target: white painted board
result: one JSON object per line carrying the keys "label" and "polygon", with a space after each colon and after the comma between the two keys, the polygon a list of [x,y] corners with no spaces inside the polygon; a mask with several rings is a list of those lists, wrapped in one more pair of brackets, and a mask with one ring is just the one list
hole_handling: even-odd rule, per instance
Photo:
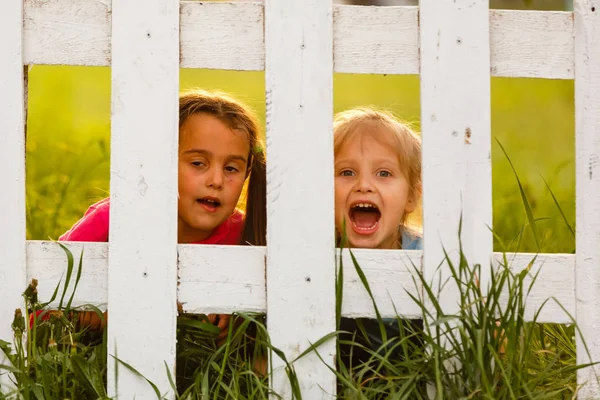
{"label": "white painted board", "polygon": [[[111,220],[109,233],[108,296],[109,325],[108,332],[109,354],[115,355],[135,368],[148,379],[155,383],[162,394],[169,393],[167,397],[175,398],[165,368],[174,373],[177,305],[177,168],[178,128],[179,60],[179,0],[129,0],[114,3],[112,9],[112,78],[111,183]],[[155,395],[151,387],[143,380],[122,366],[119,368],[118,387],[114,379],[114,363],[110,362],[108,374],[109,395],[124,398],[150,398]]]}
{"label": "white painted board", "polygon": [[[577,337],[577,363],[600,362],[600,337],[597,332],[600,327],[600,156],[600,4],[592,0],[578,0],[574,2],[575,22],[575,114],[576,136],[576,266],[575,281],[577,301],[577,322],[590,352],[589,358],[580,336]],[[599,398],[600,394],[600,385],[597,378],[600,374],[600,367],[578,370],[577,383],[586,385],[580,390],[578,398],[583,399]]]}
{"label": "white painted board", "polygon": [[[483,265],[481,283],[486,284],[486,273],[492,260],[493,242],[490,229],[492,222],[490,68],[489,5],[488,0],[445,2],[422,0],[420,4],[421,84],[421,116],[423,167],[424,274],[428,282],[437,281],[439,264],[443,282],[450,275],[450,270],[445,258],[445,252],[456,266],[461,248],[469,264]],[[440,303],[447,307],[446,312],[456,309],[458,299],[452,285],[448,285],[440,294]]]}
{"label": "white painted board", "polygon": [[[22,47],[22,1],[16,0],[0,4],[0,79],[0,187],[2,191],[0,198],[0,298],[0,340],[12,341],[13,335],[11,326],[16,308],[23,308],[22,293],[26,287],[25,274],[26,270],[25,243],[26,238],[25,197],[25,101]],[[7,384],[5,374],[0,379],[0,386]],[[6,362],[3,352],[0,356],[0,363]]]}
{"label": "white painted board", "polygon": [[[420,70],[418,7],[372,7],[336,5],[334,9],[334,71],[346,73],[403,74],[418,74]],[[110,37],[112,0],[25,0],[24,41],[24,58],[26,63],[107,66],[111,63]],[[182,67],[237,70],[264,70],[265,58],[264,35],[264,4],[241,2],[236,3],[181,1],[181,32],[180,55]],[[574,55],[573,12],[489,10],[490,24],[491,70],[492,76],[562,79],[574,79]]]}
{"label": "white painted board", "polygon": [[[179,275],[178,298],[185,313],[231,313],[235,311],[256,312],[266,312],[265,260],[267,247],[208,245],[179,245],[178,246],[179,262]],[[415,270],[421,270],[422,251],[393,251],[354,249],[353,253],[366,276],[383,317],[395,317],[394,305],[401,315],[408,317],[418,317],[418,310],[404,290],[416,295],[422,291],[420,285],[414,286],[413,281]],[[506,253],[510,269],[516,272],[528,267],[535,258],[527,282],[541,269],[540,273],[527,300],[526,317],[529,321],[542,303],[551,297],[555,297],[572,316],[576,314],[575,283],[575,254],[552,254]],[[91,304],[106,311],[108,292],[108,243],[98,243],[62,242],[72,252],[77,263],[82,249],[84,253],[82,275],[73,303],[76,307]],[[27,241],[27,279],[36,278],[39,282],[39,295],[42,300],[49,300],[56,285],[64,274],[67,264],[65,252],[55,243],[42,241]],[[347,317],[375,317],[371,302],[358,277],[351,262],[348,251],[344,251],[344,300],[342,314]],[[556,303],[549,302],[540,316],[542,322],[570,323],[569,318]],[[499,265],[504,259],[503,253],[494,253],[495,266]]]}
{"label": "white painted board", "polygon": [[[267,323],[272,343],[286,354],[291,361],[318,339],[335,330],[335,284],[333,150],[332,120],[333,116],[333,49],[332,0],[266,0],[265,7],[267,182]],[[335,377],[328,367],[334,365],[335,341],[330,340],[318,348],[324,363],[313,352],[295,364],[303,397],[316,400],[335,397],[336,384]],[[271,384],[275,391],[289,399],[291,394],[282,362],[277,356],[272,359],[275,370]]]}

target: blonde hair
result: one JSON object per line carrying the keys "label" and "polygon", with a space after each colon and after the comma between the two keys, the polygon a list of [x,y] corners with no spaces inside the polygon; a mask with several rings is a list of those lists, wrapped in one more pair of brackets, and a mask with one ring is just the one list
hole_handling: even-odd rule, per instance
{"label": "blonde hair", "polygon": [[231,129],[243,131],[247,136],[250,146],[247,168],[247,173],[249,177],[244,230],[242,234],[241,244],[266,245],[266,175],[264,146],[261,141],[259,133],[260,126],[259,121],[254,112],[247,106],[240,101],[225,93],[217,91],[211,92],[199,89],[195,89],[180,94],[179,101],[179,124],[180,130],[190,116],[203,113],[211,115],[219,120]]}
{"label": "blonde hair", "polygon": [[397,155],[400,166],[409,184],[409,198],[416,204],[422,196],[421,157],[421,140],[419,135],[411,129],[409,125],[399,120],[392,114],[386,111],[382,111],[369,108],[355,108],[337,113],[334,119],[334,154],[337,154],[345,142],[357,134],[370,134],[377,139],[388,139],[392,144]]}

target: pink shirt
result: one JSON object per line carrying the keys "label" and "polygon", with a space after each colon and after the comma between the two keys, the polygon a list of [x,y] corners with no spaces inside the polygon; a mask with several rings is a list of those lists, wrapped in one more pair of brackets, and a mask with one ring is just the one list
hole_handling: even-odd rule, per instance
{"label": "pink shirt", "polygon": [[[101,242],[108,242],[109,227],[110,199],[106,198],[90,206],[81,219],[70,229],[65,233],[59,237],[59,241]],[[244,213],[237,209],[226,221],[216,228],[212,235],[203,241],[193,242],[196,244],[215,244],[236,245],[240,242],[244,221]]]}

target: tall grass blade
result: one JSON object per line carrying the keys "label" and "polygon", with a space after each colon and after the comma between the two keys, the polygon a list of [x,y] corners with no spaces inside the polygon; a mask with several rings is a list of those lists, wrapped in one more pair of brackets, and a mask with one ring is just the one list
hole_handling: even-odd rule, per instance
{"label": "tall grass blade", "polygon": [[65,252],[67,256],[67,272],[66,276],[63,290],[58,308],[62,309],[63,302],[69,285],[72,273],[74,266],[74,259],[72,254],[70,250],[65,246],[61,243],[57,242],[59,245]]}
{"label": "tall grass blade", "polygon": [[344,282],[343,281],[344,277],[343,272],[343,247],[339,253],[339,262],[337,278],[336,283],[336,329],[339,329],[341,321],[342,316],[343,296],[343,286]]}
{"label": "tall grass blade", "polygon": [[132,366],[126,362],[122,360],[115,355],[115,356],[111,355],[117,362],[123,365],[129,370],[137,376],[143,379],[144,380],[151,386],[155,393],[157,397],[157,399],[162,399],[162,397],[158,388],[155,384],[143,375],[136,369]]}
{"label": "tall grass blade", "polygon": [[81,278],[82,269],[83,257],[84,250],[82,249],[80,256],[78,267],[77,274],[73,290],[71,295],[65,308],[65,313],[68,314],[71,308],[72,302],[74,298],[77,288]]}
{"label": "tall grass blade", "polygon": [[509,163],[517,181],[522,201],[526,212],[527,218],[531,228],[538,251],[541,251],[541,248],[539,236],[536,223],[534,219],[532,211],[529,202],[525,193],[522,185],[515,168],[511,160],[501,142],[496,138],[496,140],[501,149]]}
{"label": "tall grass blade", "polygon": [[92,382],[92,380],[88,366],[86,362],[82,357],[77,355],[70,356],[70,361],[72,368],[74,374],[77,379],[78,384],[82,384],[90,397],[92,393],[96,396],[93,396],[97,398],[102,394],[96,392],[96,390]]}
{"label": "tall grass blade", "polygon": [[363,286],[367,291],[373,305],[379,324],[380,332],[383,342],[387,342],[387,335],[384,327],[382,322],[382,318],[378,308],[374,297],[369,284],[365,275],[363,271],[351,250],[349,250],[352,261],[356,271],[360,279]]}
{"label": "tall grass blade", "polygon": [[293,363],[310,353],[317,350],[322,344],[334,338],[338,335],[344,331],[335,330],[337,331],[335,331],[330,333],[324,336],[319,339],[314,343],[311,343],[309,347],[306,349],[291,362]]}
{"label": "tall grass blade", "polygon": [[43,308],[47,307],[50,304],[55,300],[58,294],[59,289],[62,281],[62,277],[61,277],[58,282],[50,299],[46,302],[40,304],[40,307]]}
{"label": "tall grass blade", "polygon": [[166,362],[164,362],[165,367],[167,376],[172,390],[173,390],[173,393],[175,393],[176,399],[180,399],[175,382],[174,383],[173,377],[169,368]]}
{"label": "tall grass blade", "polygon": [[545,178],[540,174],[540,176],[544,182],[544,183],[546,187],[550,193],[554,203],[556,207],[560,213],[563,220],[568,229],[571,234],[572,237],[575,238],[575,232],[571,223],[570,223],[563,210],[555,196],[554,193]]}

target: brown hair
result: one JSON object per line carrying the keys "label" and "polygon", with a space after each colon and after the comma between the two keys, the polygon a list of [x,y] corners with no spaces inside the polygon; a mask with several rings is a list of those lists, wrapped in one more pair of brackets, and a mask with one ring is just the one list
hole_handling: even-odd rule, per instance
{"label": "brown hair", "polygon": [[247,245],[266,245],[266,175],[264,146],[259,136],[259,120],[250,108],[238,100],[223,92],[199,90],[195,89],[181,94],[179,98],[179,129],[190,116],[201,113],[206,113],[218,119],[231,129],[241,130],[246,133],[250,144],[250,149],[247,167],[248,185],[245,222],[240,244]]}
{"label": "brown hair", "polygon": [[334,154],[338,153],[343,144],[354,135],[368,133],[373,135],[377,139],[390,139],[397,154],[400,166],[409,184],[409,198],[416,203],[422,196],[421,157],[421,140],[418,134],[410,128],[407,124],[402,122],[389,112],[366,108],[356,108],[337,113],[334,119]]}

